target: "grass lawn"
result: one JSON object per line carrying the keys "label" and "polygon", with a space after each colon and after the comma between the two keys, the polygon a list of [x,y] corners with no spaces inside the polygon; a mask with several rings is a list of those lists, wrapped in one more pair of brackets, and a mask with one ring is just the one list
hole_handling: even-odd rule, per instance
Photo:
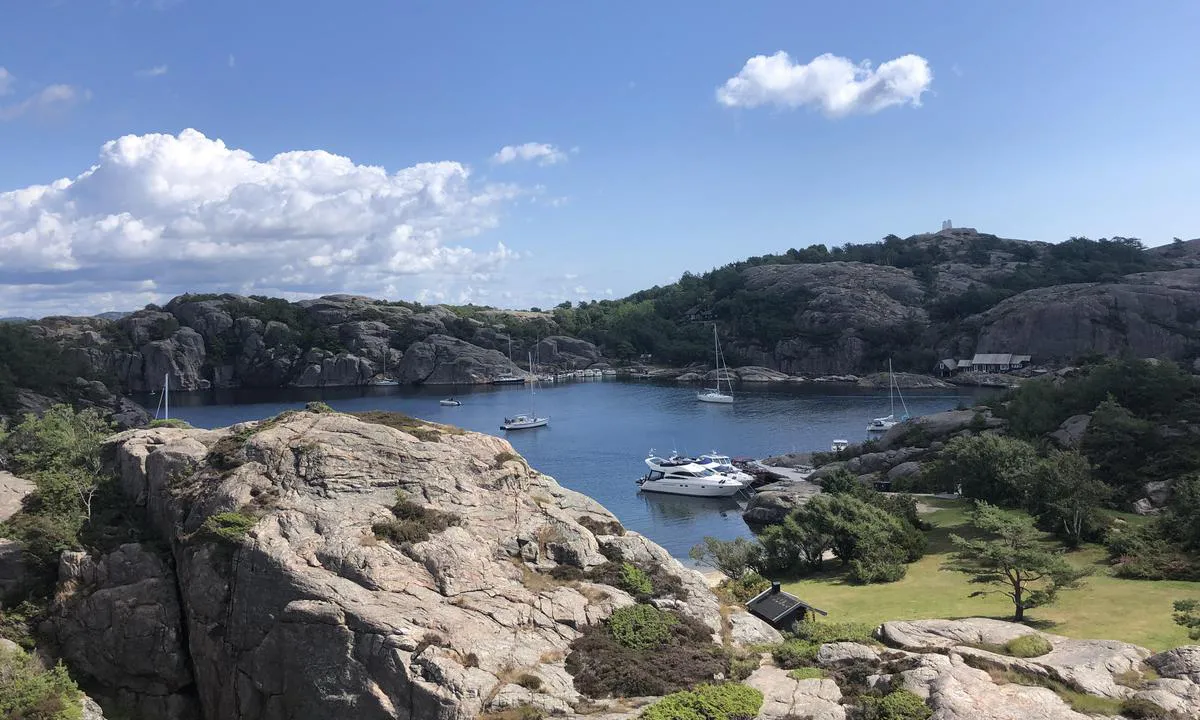
{"label": "grass lawn", "polygon": [[[844,583],[840,572],[831,572],[785,584],[787,590],[829,613],[827,620],[878,623],[889,620],[977,617],[1012,618],[1011,600],[998,594],[972,599],[968,594],[982,587],[968,584],[966,575],[939,570],[950,548],[949,534],[971,535],[965,502],[922,498],[922,503],[938,508],[924,517],[935,527],[930,533],[929,554],[909,567],[905,578],[895,583],[861,586]],[[1054,605],[1026,612],[1029,623],[1045,631],[1080,638],[1117,639],[1160,650],[1191,643],[1185,630],[1172,622],[1172,604],[1176,599],[1200,598],[1200,583],[1177,581],[1142,581],[1121,579],[1109,576],[1104,549],[1091,545],[1068,556],[1072,562],[1095,570],[1080,589],[1062,592]]]}

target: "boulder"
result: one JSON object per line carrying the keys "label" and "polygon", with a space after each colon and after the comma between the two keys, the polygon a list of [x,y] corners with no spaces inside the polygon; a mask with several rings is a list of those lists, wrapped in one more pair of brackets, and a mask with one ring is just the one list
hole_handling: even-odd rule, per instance
{"label": "boulder", "polygon": [[460,339],[444,335],[432,335],[409,346],[397,371],[397,379],[404,383],[417,384],[449,384],[486,383],[498,377],[508,375],[525,375],[524,371],[508,360],[505,354],[495,350],[482,348]]}
{"label": "boulder", "polygon": [[920,462],[914,461],[905,461],[887,471],[887,480],[891,482],[896,482],[897,480],[919,474],[922,466]]}
{"label": "boulder", "polygon": [[75,672],[89,678],[108,700],[139,717],[169,720],[188,720],[200,717],[200,708],[190,689],[193,679],[184,635],[176,579],[166,560],[139,544],[127,544],[98,559],[81,552],[64,552],[60,558],[59,585],[50,619],[42,626],[52,635],[61,655]]}
{"label": "boulder", "polygon": [[[616,554],[635,564],[658,564],[677,578],[687,597],[661,597],[655,603],[697,616],[719,637],[721,610],[699,573],[684,568],[664,550],[636,533],[597,536],[587,527],[614,526],[617,520],[600,505],[518,462],[495,462],[513,448],[502,439],[427,425],[420,439],[404,431],[335,413],[300,412],[273,421],[214,431],[163,428],[127,432],[111,438],[109,448],[125,492],[144,502],[151,524],[165,534],[173,551],[196,687],[206,718],[390,719],[401,717],[464,720],[520,702],[565,713],[581,700],[563,666],[563,657],[583,626],[600,622],[616,607],[633,602],[621,589],[592,583],[557,581],[549,573],[561,564],[587,569]],[[397,546],[376,537],[372,527],[389,518],[398,488],[413,503],[458,517],[456,526]],[[218,538],[203,529],[206,518],[220,512],[243,512],[255,520],[244,534]],[[204,450],[218,442],[243,444],[232,466],[208,467]],[[515,669],[542,677],[540,689],[509,687],[504,680]]]}
{"label": "boulder", "polygon": [[821,491],[820,485],[814,482],[791,480],[786,480],[762,486],[749,500],[743,514],[743,518],[748,525],[763,525],[779,523],[794,509],[802,505]]}
{"label": "boulder", "polygon": [[21,543],[14,540],[0,538],[0,607],[16,604],[26,597],[35,584],[36,579],[33,575]]}
{"label": "boulder", "polygon": [[764,621],[743,610],[736,610],[729,614],[729,619],[730,636],[733,642],[740,645],[756,645],[777,643],[783,641],[783,637],[779,632]]}
{"label": "boulder", "polygon": [[348,353],[333,353],[325,350],[313,349],[306,353],[300,364],[301,370],[292,384],[297,387],[329,387],[365,385],[375,373],[375,367],[370,361]]}
{"label": "boulder", "polygon": [[1200,684],[1200,644],[1179,647],[1153,655],[1146,660],[1147,664],[1154,668],[1163,678],[1183,679]]}
{"label": "boulder", "polygon": [[908,662],[916,667],[903,669],[894,675],[881,678],[893,686],[903,687],[923,698],[934,711],[933,717],[942,720],[1093,720],[1092,716],[1076,712],[1055,692],[1047,688],[1018,684],[996,684],[986,671],[973,668],[957,655],[923,654]]}
{"label": "boulder", "polygon": [[823,667],[835,666],[846,663],[861,661],[873,663],[878,663],[880,659],[879,653],[872,647],[860,643],[850,642],[823,643],[818,652],[817,661]]}
{"label": "boulder", "polygon": [[1069,417],[1053,432],[1048,437],[1063,449],[1078,449],[1090,423],[1091,415],[1083,414]]}
{"label": "boulder", "polygon": [[970,428],[977,414],[983,417],[985,428],[995,428],[1004,426],[1003,420],[992,417],[989,411],[979,411],[969,409],[947,411],[925,415],[907,420],[898,424],[887,431],[879,441],[880,447],[885,450],[892,449],[910,444],[914,434],[918,434],[927,442],[944,440],[957,433]]}
{"label": "boulder", "polygon": [[4,522],[21,510],[23,501],[35,490],[35,486],[32,482],[16,476],[9,472],[0,470],[0,522]]}
{"label": "boulder", "polygon": [[759,720],[790,720],[796,718],[807,718],[811,720],[844,720],[847,716],[845,707],[841,705],[842,694],[836,682],[830,679],[797,680],[790,677],[787,670],[765,665],[756,670],[745,680],[745,684],[762,692],[764,699],[758,716]]}
{"label": "boulder", "polygon": [[744,366],[733,369],[731,372],[736,379],[742,382],[762,383],[771,382],[782,382],[791,379],[788,374],[760,366]]}

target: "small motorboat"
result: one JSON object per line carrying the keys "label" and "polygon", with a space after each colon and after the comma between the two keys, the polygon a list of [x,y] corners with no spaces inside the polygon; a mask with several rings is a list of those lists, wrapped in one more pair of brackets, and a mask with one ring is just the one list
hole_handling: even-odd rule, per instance
{"label": "small motorboat", "polygon": [[454,407],[461,406],[461,402],[453,398],[447,398],[439,401],[440,406]]}
{"label": "small motorboat", "polygon": [[832,441],[831,448],[831,452],[838,453],[845,451],[850,444],[848,440],[842,439],[836,439]]}

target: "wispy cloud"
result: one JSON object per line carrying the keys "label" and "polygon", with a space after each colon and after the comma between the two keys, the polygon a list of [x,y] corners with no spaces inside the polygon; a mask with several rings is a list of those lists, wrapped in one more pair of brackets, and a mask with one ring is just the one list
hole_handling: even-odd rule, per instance
{"label": "wispy cloud", "polygon": [[153,67],[136,71],[136,75],[140,77],[159,77],[168,73],[168,65],[164,64],[153,66]]}
{"label": "wispy cloud", "polygon": [[[567,161],[568,155],[552,144],[528,142],[520,145],[505,146],[492,157],[492,161],[498,164],[505,164],[517,161],[534,161],[543,166]],[[578,148],[572,148],[571,153],[578,152]]]}
{"label": "wispy cloud", "polygon": [[227,59],[227,63],[228,67],[232,69],[236,67],[236,59],[233,54],[229,54]]}
{"label": "wispy cloud", "polygon": [[0,66],[0,96],[8,94],[12,91],[13,77],[6,68]]}
{"label": "wispy cloud", "polygon": [[88,99],[91,94],[87,91],[82,91],[74,86],[63,84],[54,84],[46,87],[34,94],[19,102],[0,106],[0,121],[12,120],[31,113],[61,109],[74,104],[79,101]]}
{"label": "wispy cloud", "polygon": [[846,58],[826,53],[805,64],[796,62],[783,50],[770,56],[760,55],[750,58],[739,72],[716,90],[716,100],[727,107],[753,108],[768,105],[784,108],[816,107],[829,117],[874,113],[889,107],[905,104],[919,107],[921,95],[931,87],[933,75],[927,59],[911,53],[883,63],[874,69],[868,60],[857,64]]}

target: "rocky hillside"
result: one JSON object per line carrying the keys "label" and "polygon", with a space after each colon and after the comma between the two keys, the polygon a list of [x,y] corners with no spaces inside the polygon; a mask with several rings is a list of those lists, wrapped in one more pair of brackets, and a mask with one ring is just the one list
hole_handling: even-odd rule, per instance
{"label": "rocky hillside", "polygon": [[106,377],[124,392],[158,391],[168,375],[173,388],[184,390],[235,387],[313,387],[363,385],[378,377],[394,378],[405,384],[483,384],[496,377],[524,372],[507,359],[510,337],[514,358],[535,352],[545,367],[575,369],[606,365],[599,351],[588,342],[555,335],[555,324],[544,315],[478,311],[468,317],[441,306],[427,307],[340,295],[289,303],[280,299],[221,296],[178,296],[163,308],[151,307],[116,319],[59,317],[42,319],[34,328],[66,349],[66,358],[92,376]]}
{"label": "rocky hillside", "polygon": [[[62,553],[52,605],[41,627],[42,651],[62,657],[83,686],[112,716],[146,720],[314,720],[329,719],[454,720],[568,717],[633,720],[658,699],[592,693],[583,678],[604,662],[586,641],[618,614],[639,608],[693,629],[700,653],[674,671],[738,653],[737,678],[754,691],[756,718],[857,718],[872,698],[911,693],[933,718],[1083,720],[1071,704],[1090,697],[1112,717],[1128,708],[1155,708],[1163,718],[1195,717],[1200,708],[1200,646],[1157,654],[1120,642],[1072,640],[993,620],[887,622],[868,639],[820,644],[802,675],[774,665],[762,648],[782,641],[779,634],[743,611],[720,604],[698,572],[684,569],[660,547],[623,527],[605,508],[528,467],[504,440],[382,413],[355,417],[314,408],[215,431],[169,428],[128,431],[109,439],[104,452],[129,503],[140,508],[157,541],[119,545],[105,551]],[[1025,660],[1002,650],[1013,637],[1039,634],[1051,651]],[[687,647],[652,645],[630,657],[660,654],[667,664]],[[20,546],[0,558],[0,567],[20,568]],[[732,665],[699,678],[701,682],[727,681]],[[657,687],[664,677],[622,679],[642,688]],[[31,488],[10,478],[0,490],[26,494]]]}

